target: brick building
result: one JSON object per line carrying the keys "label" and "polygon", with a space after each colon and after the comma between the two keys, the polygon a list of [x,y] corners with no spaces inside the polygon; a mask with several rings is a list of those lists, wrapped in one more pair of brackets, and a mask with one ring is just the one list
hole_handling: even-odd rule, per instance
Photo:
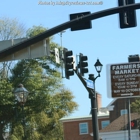
{"label": "brick building", "polygon": [[[64,136],[64,140],[91,140],[93,139],[91,133],[92,135],[92,117],[90,114],[89,116],[77,117],[64,118],[60,120],[63,122]],[[105,127],[109,124],[109,112],[107,111],[105,112],[100,113],[102,114],[98,114],[98,120],[99,128],[100,130]]]}
{"label": "brick building", "polygon": [[[126,98],[123,98],[119,99],[115,99],[107,106],[108,110],[110,107],[114,108],[110,110],[109,116],[110,122],[112,122],[118,118],[119,117],[123,115],[128,113],[127,107],[128,105],[128,99]],[[135,101],[136,98],[130,98],[130,104]]]}
{"label": "brick building", "polygon": [[[97,100],[99,109],[98,114],[98,120],[99,132],[102,133],[114,131],[117,131],[126,130],[124,129],[128,122],[127,119],[127,112],[128,114],[127,105],[127,99],[123,98],[119,99],[114,99],[107,107],[103,108],[101,106],[101,96],[99,93],[97,96]],[[62,118],[61,121],[63,123],[64,135],[64,140],[93,140],[93,136],[94,136],[92,128],[92,116],[90,115],[86,116],[76,117]],[[132,119],[136,119],[140,118],[140,116],[136,113],[131,114],[131,116]],[[132,98],[131,97],[130,102],[134,102],[136,98]]]}

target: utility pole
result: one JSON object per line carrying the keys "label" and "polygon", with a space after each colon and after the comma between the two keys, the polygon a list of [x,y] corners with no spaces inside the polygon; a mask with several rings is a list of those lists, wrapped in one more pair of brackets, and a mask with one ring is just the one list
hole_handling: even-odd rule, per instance
{"label": "utility pole", "polygon": [[98,124],[97,111],[97,107],[95,95],[95,91],[92,89],[87,88],[86,83],[82,76],[79,74],[78,70],[75,71],[75,72],[78,77],[81,81],[87,90],[89,94],[89,98],[91,99],[91,107],[92,121],[93,133],[94,135],[93,140],[99,140],[99,135]]}
{"label": "utility pole", "polygon": [[127,99],[127,104],[128,116],[127,114],[128,118],[128,140],[131,140],[131,116],[130,103],[130,98]]}
{"label": "utility pole", "polygon": [[[93,133],[94,135],[93,140],[99,140],[99,131],[98,124],[97,109],[97,104],[96,93],[95,89],[93,89],[87,88],[85,80],[80,74],[77,69],[76,71],[75,69],[75,72],[79,79],[80,79],[84,86],[87,90],[89,94],[89,98],[91,99],[91,107],[92,121]],[[89,76],[90,79],[93,79],[93,83],[95,86],[95,81],[97,77],[99,77],[98,75],[95,79],[94,76],[95,75],[91,74]]]}
{"label": "utility pole", "polygon": [[[128,116],[127,114],[128,118],[128,140],[132,140],[131,133],[131,111],[130,104],[130,100],[129,96],[127,100],[127,104]],[[134,62],[139,62],[140,60],[138,53],[137,55],[131,55],[128,57],[128,61],[129,63]]]}
{"label": "utility pole", "polygon": [[95,74],[89,74],[89,79],[93,81],[94,89],[94,95],[89,94],[89,98],[91,99],[91,106],[92,120],[92,124],[94,132],[94,136],[95,140],[99,140],[99,132],[98,129],[99,131],[98,125],[97,121],[98,123],[97,110],[98,112],[97,100],[97,96],[95,88],[95,80],[98,79],[96,78],[101,76],[98,75],[95,79],[94,75]]}

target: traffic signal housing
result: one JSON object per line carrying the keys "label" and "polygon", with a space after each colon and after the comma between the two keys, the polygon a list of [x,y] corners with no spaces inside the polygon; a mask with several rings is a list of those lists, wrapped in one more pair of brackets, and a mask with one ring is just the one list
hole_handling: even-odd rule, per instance
{"label": "traffic signal housing", "polygon": [[[133,129],[137,129],[138,125],[138,124],[137,120],[132,120],[130,123],[130,128]],[[129,129],[129,125],[127,123],[127,129]]]}
{"label": "traffic signal housing", "polygon": [[137,120],[132,120],[131,123],[131,129],[136,129],[137,127]]}
{"label": "traffic signal housing", "polygon": [[83,77],[84,75],[84,73],[88,73],[88,68],[86,68],[88,65],[88,63],[84,61],[87,61],[88,59],[88,57],[87,56],[83,56],[82,52],[81,54],[80,52],[79,59],[79,63],[80,73]]}
{"label": "traffic signal housing", "polygon": [[[132,9],[129,9],[129,10],[121,12],[122,13],[119,13],[120,24],[120,28],[123,28],[121,29],[125,28],[136,27],[137,26],[136,19],[136,11]],[[118,4],[119,6],[123,6],[131,4],[135,4],[135,0],[118,0]]]}
{"label": "traffic signal housing", "polygon": [[64,50],[64,58],[65,72],[65,76],[68,80],[70,76],[74,75],[73,66],[74,68],[73,59],[73,52],[72,51],[68,51],[65,47]]}
{"label": "traffic signal housing", "polygon": [[[79,30],[90,29],[92,28],[92,23],[90,19],[89,21],[81,22],[76,23],[75,25],[71,27],[71,31],[75,31]],[[91,14],[91,12],[81,12],[83,13],[78,13],[70,14],[70,20],[72,20],[77,19],[77,21],[80,21],[78,19],[82,19],[81,18],[87,15]]]}
{"label": "traffic signal housing", "polygon": [[136,55],[129,55],[128,60],[128,62],[139,62],[140,61],[140,57],[137,53]]}

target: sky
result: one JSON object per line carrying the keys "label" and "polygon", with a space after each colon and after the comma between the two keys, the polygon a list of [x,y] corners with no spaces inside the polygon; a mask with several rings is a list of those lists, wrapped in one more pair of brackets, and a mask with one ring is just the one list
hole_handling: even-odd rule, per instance
{"label": "sky", "polygon": [[[85,74],[84,78],[88,79],[88,74],[94,74],[96,77],[97,75],[94,65],[98,58],[103,65],[103,68],[101,72],[101,76],[96,81],[96,89],[102,96],[102,107],[106,107],[114,98],[108,98],[107,93],[107,84],[108,80],[107,77],[108,71],[106,71],[106,64],[127,63],[128,61],[128,56],[131,55],[139,54],[140,48],[139,38],[140,28],[140,10],[136,10],[137,19],[137,27],[133,28],[124,29],[120,29],[119,24],[119,15],[117,14],[112,15],[94,20],[92,20],[92,29],[82,30],[76,31],[72,31],[68,28],[62,35],[62,46],[68,49],[68,50],[72,50],[74,55],[77,56],[81,53],[86,56],[88,56],[88,65],[89,73]],[[63,23],[69,21],[69,15],[74,13],[85,12],[89,12],[93,13],[110,8],[117,7],[118,5],[118,0],[73,0],[21,0],[23,1],[15,0],[1,0],[0,5],[0,9],[1,17],[17,18],[20,22],[24,24],[27,29],[31,28],[34,24],[35,26],[41,25],[50,29]],[[84,116],[89,114],[91,107],[90,100],[88,97],[88,93],[84,86],[83,86],[81,82],[76,75],[70,77],[70,80],[64,79],[64,83],[66,87],[72,91],[74,96],[75,96],[74,101],[79,104],[78,110],[74,111],[70,116]],[[53,41],[61,45],[61,40],[59,32],[53,36]],[[70,2],[77,2],[81,3],[84,2],[89,3],[93,3],[86,5],[74,5]],[[136,3],[140,2],[140,0],[135,0]],[[97,5],[92,4],[97,3],[97,2],[101,4]]]}

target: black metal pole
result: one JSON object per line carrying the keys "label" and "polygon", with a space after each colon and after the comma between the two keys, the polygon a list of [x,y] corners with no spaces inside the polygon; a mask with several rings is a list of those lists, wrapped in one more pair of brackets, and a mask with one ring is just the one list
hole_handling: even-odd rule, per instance
{"label": "black metal pole", "polygon": [[87,88],[85,80],[83,78],[79,73],[77,69],[76,68],[75,72],[79,79],[80,79],[84,86],[87,90],[89,94],[89,98],[91,99],[91,108],[92,120],[93,134],[94,135],[93,140],[99,140],[99,132],[98,125],[97,110],[97,102],[96,98],[95,85],[95,81],[99,75],[98,75],[95,79],[93,74],[91,74],[89,75],[89,79],[93,81],[94,86],[94,90],[89,88]]}
{"label": "black metal pole", "polygon": [[21,138],[24,140],[26,139],[25,134],[25,122],[24,109],[24,104],[22,104],[22,109],[23,119],[22,123],[24,134],[25,135]]}
{"label": "black metal pole", "polygon": [[[128,140],[131,140],[132,139],[131,134],[131,115],[130,102],[130,98],[126,99],[127,103],[127,107],[128,113],[127,117],[128,123]],[[128,61],[129,63],[134,62],[139,62],[139,56],[135,55],[131,55],[128,57]]]}
{"label": "black metal pole", "polygon": [[98,117],[97,112],[97,101],[95,87],[95,81],[97,77],[95,78],[94,79],[94,74],[89,74],[89,79],[93,81],[94,89],[94,96],[93,94],[89,94],[89,98],[91,99],[91,106],[92,120],[93,133],[94,137],[93,140],[99,140],[99,130],[98,123],[98,119],[97,115]]}
{"label": "black metal pole", "polygon": [[90,94],[89,97],[91,100],[91,106],[92,120],[93,134],[94,138],[93,136],[93,140],[99,140],[99,135],[98,128],[98,124],[97,111],[97,106],[96,102],[97,104],[96,99],[97,98],[93,97],[94,96]]}
{"label": "black metal pole", "polygon": [[131,140],[131,119],[130,106],[130,98],[127,99],[127,104],[128,116],[127,114],[128,118],[128,140]]}

